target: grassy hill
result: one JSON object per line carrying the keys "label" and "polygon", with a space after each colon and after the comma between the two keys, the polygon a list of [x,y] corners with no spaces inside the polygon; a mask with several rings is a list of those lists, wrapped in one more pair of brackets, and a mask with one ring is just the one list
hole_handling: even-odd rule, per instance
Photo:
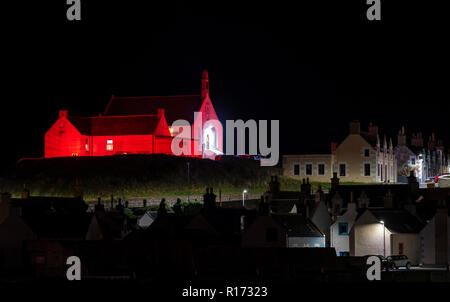
{"label": "grassy hill", "polygon": [[[18,162],[6,172],[4,180],[0,185],[0,190],[4,192],[11,192],[15,197],[20,196],[24,183],[32,195],[49,196],[74,196],[75,192],[81,190],[86,200],[94,200],[99,196],[108,197],[112,194],[129,198],[149,196],[180,196],[202,194],[207,186],[222,190],[222,194],[234,194],[241,193],[243,188],[247,188],[253,192],[266,190],[270,175],[278,174],[277,168],[269,167],[261,167],[257,161],[233,157],[226,157],[219,161],[214,161],[205,159],[187,158],[156,154],[154,155],[137,155],[94,157],[82,157],[35,159],[27,159]],[[281,179],[283,189],[299,189],[301,182],[288,179]],[[190,179],[188,183],[187,163],[190,163]]]}

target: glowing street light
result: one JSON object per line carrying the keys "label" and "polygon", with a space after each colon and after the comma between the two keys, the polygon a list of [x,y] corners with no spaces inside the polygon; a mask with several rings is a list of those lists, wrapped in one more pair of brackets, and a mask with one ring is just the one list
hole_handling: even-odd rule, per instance
{"label": "glowing street light", "polygon": [[245,188],[242,193],[242,205],[244,208],[245,204],[245,194],[247,194],[247,190]]}

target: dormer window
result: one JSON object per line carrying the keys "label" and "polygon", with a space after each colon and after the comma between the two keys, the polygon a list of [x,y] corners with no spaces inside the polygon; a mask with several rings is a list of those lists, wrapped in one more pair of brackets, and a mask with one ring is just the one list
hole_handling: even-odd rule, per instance
{"label": "dormer window", "polygon": [[113,141],[112,139],[108,139],[106,145],[106,150],[109,151],[113,151]]}

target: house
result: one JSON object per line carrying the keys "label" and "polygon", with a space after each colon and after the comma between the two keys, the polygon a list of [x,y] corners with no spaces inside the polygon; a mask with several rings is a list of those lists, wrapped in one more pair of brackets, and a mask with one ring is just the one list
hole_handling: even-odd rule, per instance
{"label": "house", "polygon": [[20,207],[10,207],[10,194],[6,193],[1,194],[0,207],[0,271],[11,269],[23,268],[26,264],[25,242],[28,240],[33,240],[37,238],[36,234],[34,232],[25,222],[22,218]]}
{"label": "house", "polygon": [[336,218],[332,225],[330,227],[330,246],[335,248],[337,256],[350,256],[350,246],[349,235],[355,221],[358,215],[357,206],[355,202],[349,202],[344,213]]}
{"label": "house", "polygon": [[434,216],[420,232],[420,244],[421,248],[420,253],[420,263],[423,265],[450,265],[450,223],[449,210],[445,206],[445,204],[441,202],[439,207],[438,207]]}
{"label": "house", "polygon": [[350,124],[350,130],[349,134],[340,144],[332,143],[330,154],[290,155],[283,156],[283,175],[295,178],[307,177],[312,181],[324,182],[331,178],[333,173],[337,173],[342,180],[348,182],[356,182],[371,183],[376,182],[393,183],[397,182],[397,167],[392,140],[385,137],[382,141],[379,135],[377,126],[370,124],[367,132],[360,131],[360,121],[352,121]]}
{"label": "house", "polygon": [[[90,156],[102,156],[122,154],[150,154],[154,153],[173,154],[172,142],[175,137],[182,144],[187,143],[183,148],[183,153],[178,155],[214,158],[217,154],[222,154],[222,128],[209,95],[209,77],[206,69],[201,76],[202,87],[200,95],[153,96],[121,97],[112,96],[103,114],[93,117],[81,117],[69,115],[68,110],[60,110],[59,117],[52,127],[45,133],[45,157]],[[194,116],[195,112],[199,113]]]}
{"label": "house", "polygon": [[285,229],[286,235],[286,247],[290,248],[295,247],[319,247],[324,248],[326,244],[325,234],[321,232],[319,228],[310,220],[302,215],[294,214],[273,214],[272,217]]}
{"label": "house", "polygon": [[410,260],[412,265],[417,265],[419,262],[420,248],[420,239],[419,232],[423,229],[424,225],[418,218],[406,210],[398,209],[366,209],[356,220],[350,232],[349,240],[350,242],[350,256],[381,255],[387,256],[392,255],[407,255]]}

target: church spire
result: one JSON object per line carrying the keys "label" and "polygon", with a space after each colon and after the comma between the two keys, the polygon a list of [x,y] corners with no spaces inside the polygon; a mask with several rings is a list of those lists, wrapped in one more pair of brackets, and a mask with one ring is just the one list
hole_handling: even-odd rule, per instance
{"label": "church spire", "polygon": [[202,82],[201,95],[202,100],[207,96],[209,95],[209,81],[208,72],[207,70],[203,70],[201,81]]}

